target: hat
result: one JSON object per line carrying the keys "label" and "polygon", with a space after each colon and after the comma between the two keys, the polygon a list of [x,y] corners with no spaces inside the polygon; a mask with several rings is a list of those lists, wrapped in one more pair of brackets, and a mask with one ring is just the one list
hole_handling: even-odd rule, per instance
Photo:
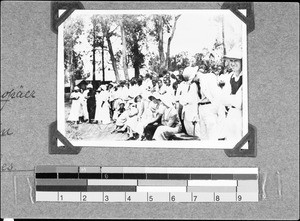
{"label": "hat", "polygon": [[183,75],[184,79],[188,80],[186,81],[191,81],[196,76],[197,68],[195,67],[188,67],[186,68],[185,68],[182,75]]}
{"label": "hat", "polygon": [[242,59],[242,49],[240,48],[235,48],[231,49],[228,53],[225,54],[223,58],[226,59]]}
{"label": "hat", "polygon": [[92,89],[93,88],[92,84],[88,84],[87,87],[87,88],[91,88]]}
{"label": "hat", "polygon": [[155,92],[147,98],[151,101],[154,100],[152,99],[161,100],[161,96],[156,92]]}
{"label": "hat", "polygon": [[80,87],[76,86],[74,88],[75,92],[77,90],[79,90],[79,88]]}
{"label": "hat", "polygon": [[171,107],[172,107],[174,101],[172,97],[168,95],[165,95],[161,97],[161,102],[165,104],[166,106],[170,108]]}

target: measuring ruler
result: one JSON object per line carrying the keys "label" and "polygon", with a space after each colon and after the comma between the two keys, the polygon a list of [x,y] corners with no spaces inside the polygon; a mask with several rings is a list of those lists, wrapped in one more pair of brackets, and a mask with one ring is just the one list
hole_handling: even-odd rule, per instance
{"label": "measuring ruler", "polygon": [[129,202],[258,202],[258,168],[213,168],[179,167],[114,167],[58,166],[43,166],[35,166],[35,172],[36,202],[43,202]]}

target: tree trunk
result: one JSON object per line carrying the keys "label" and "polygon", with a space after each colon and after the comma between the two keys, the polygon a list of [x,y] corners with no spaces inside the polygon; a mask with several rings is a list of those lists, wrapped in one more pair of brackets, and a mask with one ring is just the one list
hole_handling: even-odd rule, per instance
{"label": "tree trunk", "polygon": [[165,60],[163,44],[163,20],[162,16],[158,16],[158,47],[160,62],[160,73],[165,66]]}
{"label": "tree trunk", "polygon": [[109,34],[107,34],[106,37],[108,45],[110,57],[111,57],[111,60],[114,72],[115,72],[116,82],[119,82],[120,81],[120,77],[118,71],[115,57],[114,56],[112,45]]}
{"label": "tree trunk", "polygon": [[135,74],[135,78],[138,78],[140,74],[140,70],[139,65],[135,64],[134,66]]}
{"label": "tree trunk", "polygon": [[73,66],[74,68],[73,61],[73,46],[74,48],[73,39],[71,44],[70,59],[70,64],[69,68],[70,78],[70,92],[71,94],[75,86],[74,70]]}
{"label": "tree trunk", "polygon": [[95,23],[93,29],[93,50],[92,48],[93,56],[93,63],[92,61],[93,69],[93,75],[92,84],[95,89],[96,85],[96,81],[95,76],[96,68],[95,53],[96,47],[95,49],[95,44],[96,38],[95,40],[96,36],[95,29]]}
{"label": "tree trunk", "polygon": [[[227,55],[226,54],[225,42],[224,27],[224,17],[222,17],[222,37],[223,51],[223,56]],[[225,59],[223,59],[223,66],[225,66]]]}
{"label": "tree trunk", "polygon": [[102,38],[102,48],[101,46],[102,52],[101,50],[102,58],[102,67],[103,81],[105,81],[105,74],[104,59],[104,38]]}
{"label": "tree trunk", "polygon": [[179,19],[180,15],[179,15],[175,17],[174,23],[171,35],[168,39],[167,49],[166,58],[166,66],[165,66],[167,70],[169,69],[170,65],[170,47],[172,39],[173,39],[176,28],[177,20]]}
{"label": "tree trunk", "polygon": [[127,48],[125,34],[124,27],[122,22],[120,22],[121,33],[122,43],[122,57],[123,65],[124,75],[126,80],[129,80],[128,70],[127,63]]}

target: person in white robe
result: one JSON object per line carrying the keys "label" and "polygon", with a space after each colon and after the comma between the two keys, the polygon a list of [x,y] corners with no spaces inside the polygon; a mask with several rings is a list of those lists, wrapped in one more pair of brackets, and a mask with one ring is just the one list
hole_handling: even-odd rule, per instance
{"label": "person in white robe", "polygon": [[106,89],[106,85],[101,85],[100,93],[98,92],[97,91],[96,98],[96,109],[95,120],[99,123],[105,124],[109,124],[111,121],[110,122],[109,104],[109,100],[108,102],[109,97],[109,93]]}
{"label": "person in white robe", "polygon": [[201,96],[198,108],[198,110],[201,134],[200,139],[203,140],[213,140],[217,141],[219,139],[220,127],[220,123],[225,117],[225,106],[220,104],[220,99],[221,89],[218,85],[217,78],[215,74],[211,72],[206,73],[201,71],[201,68],[195,80],[198,80],[200,85],[200,96]]}
{"label": "person in white robe", "polygon": [[80,113],[81,103],[80,99],[81,93],[80,95],[79,89],[76,85],[74,88],[74,92],[72,92],[70,96],[70,100],[72,100],[72,102],[69,116],[67,121],[70,121],[74,123],[77,122],[78,125],[79,121]]}
{"label": "person in white robe", "polygon": [[81,99],[81,106],[83,114],[83,119],[85,122],[89,120],[89,116],[87,106],[87,99],[89,90],[86,87],[82,94]]}
{"label": "person in white robe", "polygon": [[232,70],[230,77],[229,82],[225,82],[225,88],[227,87],[228,89],[224,89],[229,93],[223,94],[221,98],[221,102],[229,109],[225,120],[223,126],[222,134],[226,140],[239,140],[242,138],[243,134],[243,92],[242,79],[243,81],[242,70],[242,50],[238,48],[234,48],[223,58],[229,60],[230,67]]}
{"label": "person in white robe", "polygon": [[198,110],[198,103],[200,102],[200,98],[198,94],[198,88],[196,84],[193,80],[195,78],[197,71],[198,68],[193,66],[193,62],[191,60],[191,64],[189,67],[185,68],[183,72],[183,76],[185,80],[187,83],[187,88],[184,88],[180,97],[180,101],[179,102],[183,105],[182,114],[182,118],[184,123],[184,127],[186,131],[187,134],[191,136],[199,137],[201,136],[200,132],[200,128]]}

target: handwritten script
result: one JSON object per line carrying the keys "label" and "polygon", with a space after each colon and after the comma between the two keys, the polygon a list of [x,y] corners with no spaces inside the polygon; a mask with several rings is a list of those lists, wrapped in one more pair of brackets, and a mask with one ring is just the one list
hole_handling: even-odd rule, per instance
{"label": "handwritten script", "polygon": [[[26,99],[34,99],[35,97],[35,91],[33,90],[26,90],[23,85],[18,86],[20,87],[10,89],[6,91],[1,94],[1,106],[0,110],[1,112],[4,111],[7,106],[8,103],[14,101],[18,101]],[[6,136],[10,136],[14,134],[11,128],[10,127],[6,128],[3,128],[1,122],[1,137]]]}
{"label": "handwritten script", "polygon": [[5,171],[3,172],[10,172],[14,170],[15,170],[13,163],[3,163],[3,154],[1,154],[0,157],[1,161],[1,165],[0,170],[1,172]]}

